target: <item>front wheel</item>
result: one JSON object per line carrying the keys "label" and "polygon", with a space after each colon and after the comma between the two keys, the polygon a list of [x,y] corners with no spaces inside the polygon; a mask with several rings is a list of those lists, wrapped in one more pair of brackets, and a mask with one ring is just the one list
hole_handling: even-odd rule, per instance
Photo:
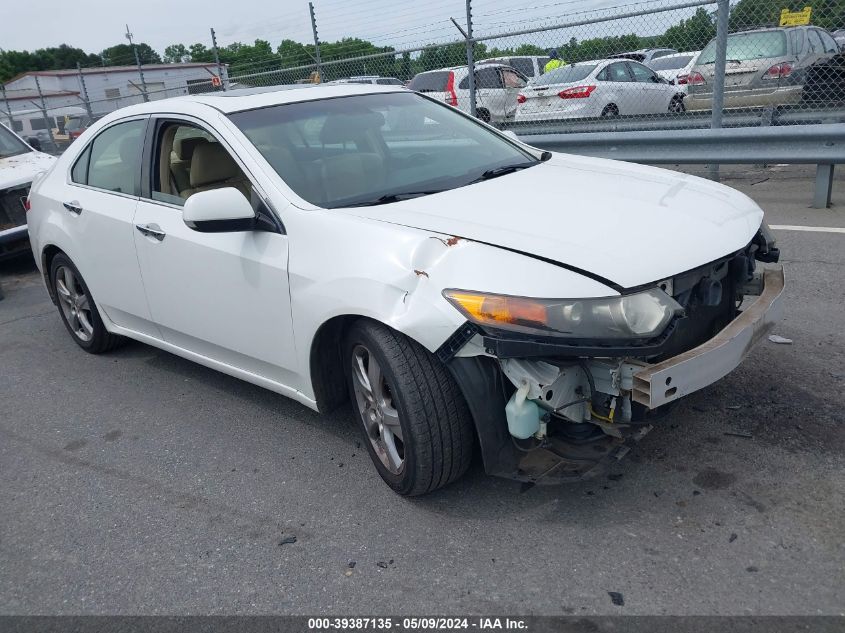
{"label": "front wheel", "polygon": [[379,323],[363,320],[354,324],[346,337],[344,354],[352,403],[366,440],[367,449],[382,479],[399,494],[411,496],[433,491],[455,480],[465,472],[471,461],[474,439],[471,415],[461,392],[445,366],[419,344]]}

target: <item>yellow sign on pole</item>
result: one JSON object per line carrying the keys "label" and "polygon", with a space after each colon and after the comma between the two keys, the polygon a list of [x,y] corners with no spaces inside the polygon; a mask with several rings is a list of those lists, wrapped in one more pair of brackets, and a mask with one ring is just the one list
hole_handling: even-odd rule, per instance
{"label": "yellow sign on pole", "polygon": [[782,9],[780,16],[780,26],[791,26],[808,25],[810,22],[812,10],[812,6],[806,6],[803,10],[794,12],[789,11],[788,9]]}

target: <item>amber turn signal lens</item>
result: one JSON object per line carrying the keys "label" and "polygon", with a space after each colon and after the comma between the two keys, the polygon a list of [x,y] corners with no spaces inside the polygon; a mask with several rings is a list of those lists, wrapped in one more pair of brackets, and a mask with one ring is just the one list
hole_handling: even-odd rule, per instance
{"label": "amber turn signal lens", "polygon": [[504,323],[518,325],[545,325],[547,321],[547,309],[543,304],[525,298],[490,295],[460,291],[446,291],[445,296],[468,317],[472,320],[481,323]]}

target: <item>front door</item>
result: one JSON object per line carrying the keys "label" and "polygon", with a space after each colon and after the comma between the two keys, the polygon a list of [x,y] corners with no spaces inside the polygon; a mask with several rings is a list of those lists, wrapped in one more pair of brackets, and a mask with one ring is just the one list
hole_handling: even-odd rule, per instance
{"label": "front door", "polygon": [[[258,200],[241,165],[215,134],[192,123],[158,120],[151,157],[149,195],[142,195],[135,217],[135,244],[152,315],[167,342],[194,353],[297,389],[288,282],[288,237],[280,233],[261,231],[202,232],[188,227],[183,221],[181,207],[186,199],[197,192],[224,187],[233,187]],[[181,188],[175,171],[177,167],[187,172],[187,188]]]}

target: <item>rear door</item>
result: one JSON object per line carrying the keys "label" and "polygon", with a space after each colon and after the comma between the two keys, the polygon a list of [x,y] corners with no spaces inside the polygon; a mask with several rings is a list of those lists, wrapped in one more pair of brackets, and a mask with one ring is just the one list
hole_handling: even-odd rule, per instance
{"label": "rear door", "polygon": [[[484,108],[490,113],[492,119],[498,120],[505,118],[508,104],[508,95],[503,83],[500,67],[496,66],[481,66],[476,72],[476,89],[477,109]],[[514,94],[514,102],[517,95]]]}
{"label": "rear door", "polygon": [[641,91],[634,81],[627,62],[619,61],[608,65],[602,72],[602,77],[599,96],[605,101],[604,105],[612,104],[616,106],[619,113],[625,115],[636,113],[641,106]]}
{"label": "rear door", "polygon": [[507,68],[501,68],[502,81],[506,95],[505,110],[504,115],[507,119],[513,117],[517,107],[517,97],[521,90],[526,86],[527,82],[526,78],[514,70]]}
{"label": "rear door", "polygon": [[139,270],[135,251],[133,222],[139,198],[141,153],[148,117],[137,117],[120,121],[102,130],[89,144],[72,165],[67,184],[61,191],[65,199],[58,200],[63,206],[69,232],[79,240],[78,252],[70,254],[89,287],[95,300],[111,321],[120,326],[158,339],[159,333],[152,321]]}

